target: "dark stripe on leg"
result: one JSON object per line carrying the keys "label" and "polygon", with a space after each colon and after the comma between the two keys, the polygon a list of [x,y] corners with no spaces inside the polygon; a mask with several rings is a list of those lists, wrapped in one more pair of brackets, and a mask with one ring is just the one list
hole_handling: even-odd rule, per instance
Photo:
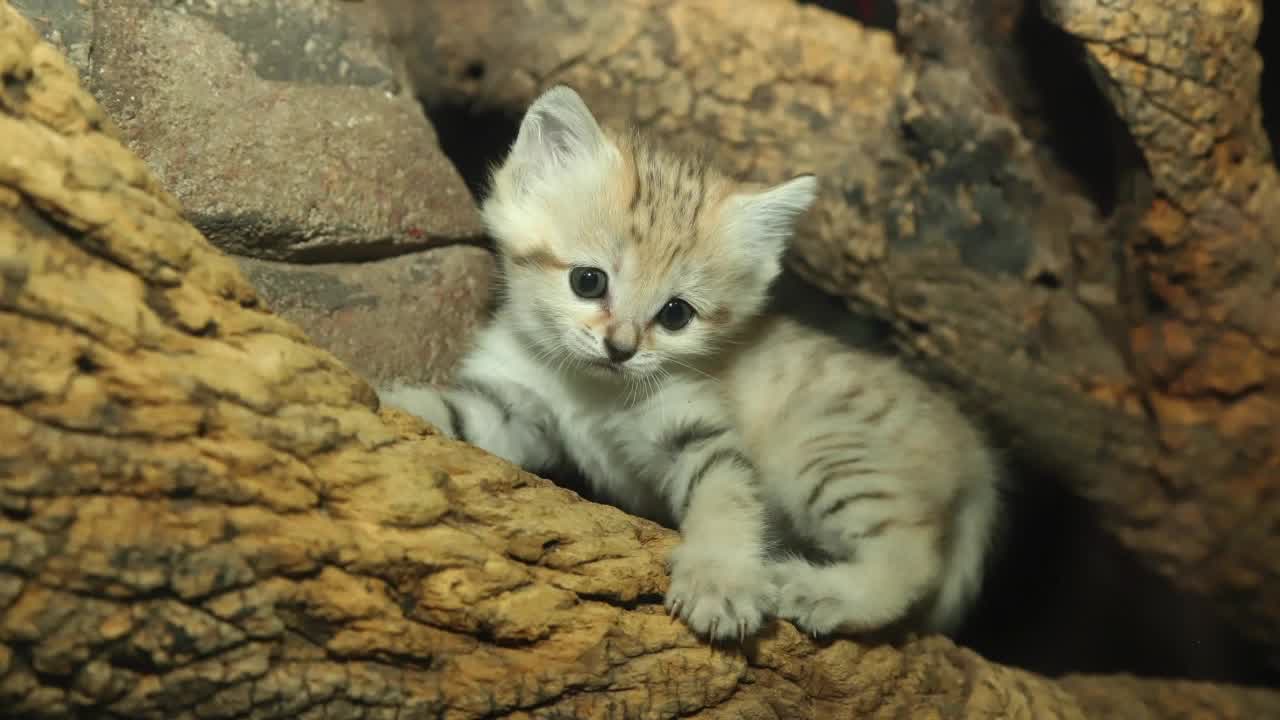
{"label": "dark stripe on leg", "polygon": [[466,431],[465,424],[456,404],[442,394],[441,399],[447,409],[450,427],[450,431],[454,438],[464,441],[466,441]]}
{"label": "dark stripe on leg", "polygon": [[799,477],[803,477],[826,460],[826,456],[822,455],[819,455],[814,457],[800,469],[796,476]]}
{"label": "dark stripe on leg", "polygon": [[891,499],[895,496],[889,493],[881,491],[869,491],[867,492],[857,493],[843,497],[821,514],[824,519],[830,517],[843,509],[850,504],[856,502],[874,500],[886,500]]}
{"label": "dark stripe on leg", "polygon": [[837,431],[824,433],[808,439],[804,443],[806,447],[812,447],[834,442],[833,448],[847,447],[853,449],[866,449],[866,444],[861,435],[847,431]]}
{"label": "dark stripe on leg", "polygon": [[816,484],[811,492],[806,505],[808,508],[812,508],[817,501],[824,490],[836,477],[836,475],[829,473],[823,476],[820,481]]}
{"label": "dark stripe on leg", "polygon": [[756,472],[755,466],[746,455],[736,448],[722,448],[709,454],[700,466],[690,476],[683,505],[685,511],[687,511],[697,487],[705,477],[715,466],[726,463],[732,463],[745,470],[754,476]]}
{"label": "dark stripe on leg", "polygon": [[835,480],[861,475],[867,475],[876,474],[875,470],[869,468],[857,469],[844,469],[862,462],[860,458],[834,462],[823,468],[825,472],[821,479],[812,490],[807,502],[807,507],[811,509],[815,506],[824,490]]}
{"label": "dark stripe on leg", "polygon": [[511,420],[511,410],[509,404],[497,389],[484,382],[472,379],[467,379],[459,382],[454,386],[455,390],[479,396],[487,400],[501,412],[503,424]]}
{"label": "dark stripe on leg", "polygon": [[713,439],[729,431],[728,427],[715,425],[703,420],[695,420],[677,426],[664,435],[660,444],[672,453],[679,453],[686,449],[689,445]]}
{"label": "dark stripe on leg", "polygon": [[865,539],[872,538],[882,535],[888,530],[894,527],[896,524],[892,519],[885,519],[867,529],[861,533],[856,534],[856,537]]}
{"label": "dark stripe on leg", "polygon": [[[831,462],[824,466],[823,470],[828,473],[834,473],[841,470],[852,469],[865,462],[866,458],[861,456],[851,458],[847,458]],[[867,468],[857,471],[846,473],[851,476],[871,474],[875,471]]]}
{"label": "dark stripe on leg", "polygon": [[863,422],[874,423],[881,420],[895,407],[895,401],[891,398],[887,398],[884,405],[865,417],[863,418]]}

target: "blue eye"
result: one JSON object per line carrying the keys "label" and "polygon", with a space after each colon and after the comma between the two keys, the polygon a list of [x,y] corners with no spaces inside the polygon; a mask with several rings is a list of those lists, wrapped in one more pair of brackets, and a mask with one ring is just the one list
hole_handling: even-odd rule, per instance
{"label": "blue eye", "polygon": [[684,300],[677,298],[671,298],[658,313],[656,318],[659,324],[669,331],[677,331],[687,326],[695,315],[694,309]]}
{"label": "blue eye", "polygon": [[608,282],[608,276],[603,270],[592,267],[575,267],[570,272],[569,276],[571,288],[575,294],[586,299],[594,299],[602,297],[607,292]]}

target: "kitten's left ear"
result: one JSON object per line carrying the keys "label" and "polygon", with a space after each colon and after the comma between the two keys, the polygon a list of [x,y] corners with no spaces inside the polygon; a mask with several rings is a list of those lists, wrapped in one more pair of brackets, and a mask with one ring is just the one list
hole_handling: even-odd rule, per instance
{"label": "kitten's left ear", "polygon": [[781,256],[800,216],[810,208],[816,197],[819,183],[813,174],[805,174],[756,193],[745,193],[732,196],[730,201],[734,206],[733,224],[750,239],[757,249],[776,258]]}
{"label": "kitten's left ear", "polygon": [[517,138],[506,163],[524,180],[547,176],[569,165],[573,160],[593,157],[606,143],[604,133],[581,97],[569,87],[561,85],[552,88],[541,95],[531,104],[522,121]]}

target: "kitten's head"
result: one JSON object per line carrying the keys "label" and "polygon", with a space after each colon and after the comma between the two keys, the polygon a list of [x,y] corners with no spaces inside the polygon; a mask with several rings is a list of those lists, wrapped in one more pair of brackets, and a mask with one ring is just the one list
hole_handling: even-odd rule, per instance
{"label": "kitten's head", "polygon": [[600,375],[641,378],[716,352],[722,341],[761,311],[797,217],[811,205],[818,186],[813,176],[802,176],[770,188],[752,188],[731,181],[701,161],[666,154],[635,136],[614,136],[603,131],[575,91],[561,85],[542,94],[527,111],[510,154],[494,175],[491,193],[482,206],[484,219],[504,259],[507,310],[523,336],[552,361]]}

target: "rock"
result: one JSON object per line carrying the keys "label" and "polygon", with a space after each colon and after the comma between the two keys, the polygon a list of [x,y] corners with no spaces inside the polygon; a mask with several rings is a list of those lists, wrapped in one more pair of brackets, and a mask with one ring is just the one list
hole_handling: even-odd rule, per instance
{"label": "rock", "polygon": [[25,2],[33,16],[48,8],[48,34],[62,33],[67,48],[78,47],[85,25],[93,29],[89,87],[116,121],[128,146],[142,157],[183,204],[189,219],[218,246],[232,253],[267,259],[318,262],[384,257],[426,246],[474,240],[483,234],[473,202],[461,179],[441,150],[417,103],[399,90],[392,57],[371,12],[354,17],[345,4],[288,0],[249,4],[225,3],[173,8],[164,3],[100,3],[88,20],[65,2]]}
{"label": "rock", "polygon": [[271,309],[302,327],[312,340],[374,384],[400,378],[417,382],[445,382],[478,325],[485,319],[494,261],[489,251],[474,247],[459,246],[433,249],[369,263],[301,265],[241,258],[240,266]]}
{"label": "rock", "polygon": [[67,58],[77,69],[82,80],[87,80],[89,75],[91,42],[93,30],[93,13],[91,4],[78,0],[17,0],[12,4],[30,20],[45,39],[64,53]]}

